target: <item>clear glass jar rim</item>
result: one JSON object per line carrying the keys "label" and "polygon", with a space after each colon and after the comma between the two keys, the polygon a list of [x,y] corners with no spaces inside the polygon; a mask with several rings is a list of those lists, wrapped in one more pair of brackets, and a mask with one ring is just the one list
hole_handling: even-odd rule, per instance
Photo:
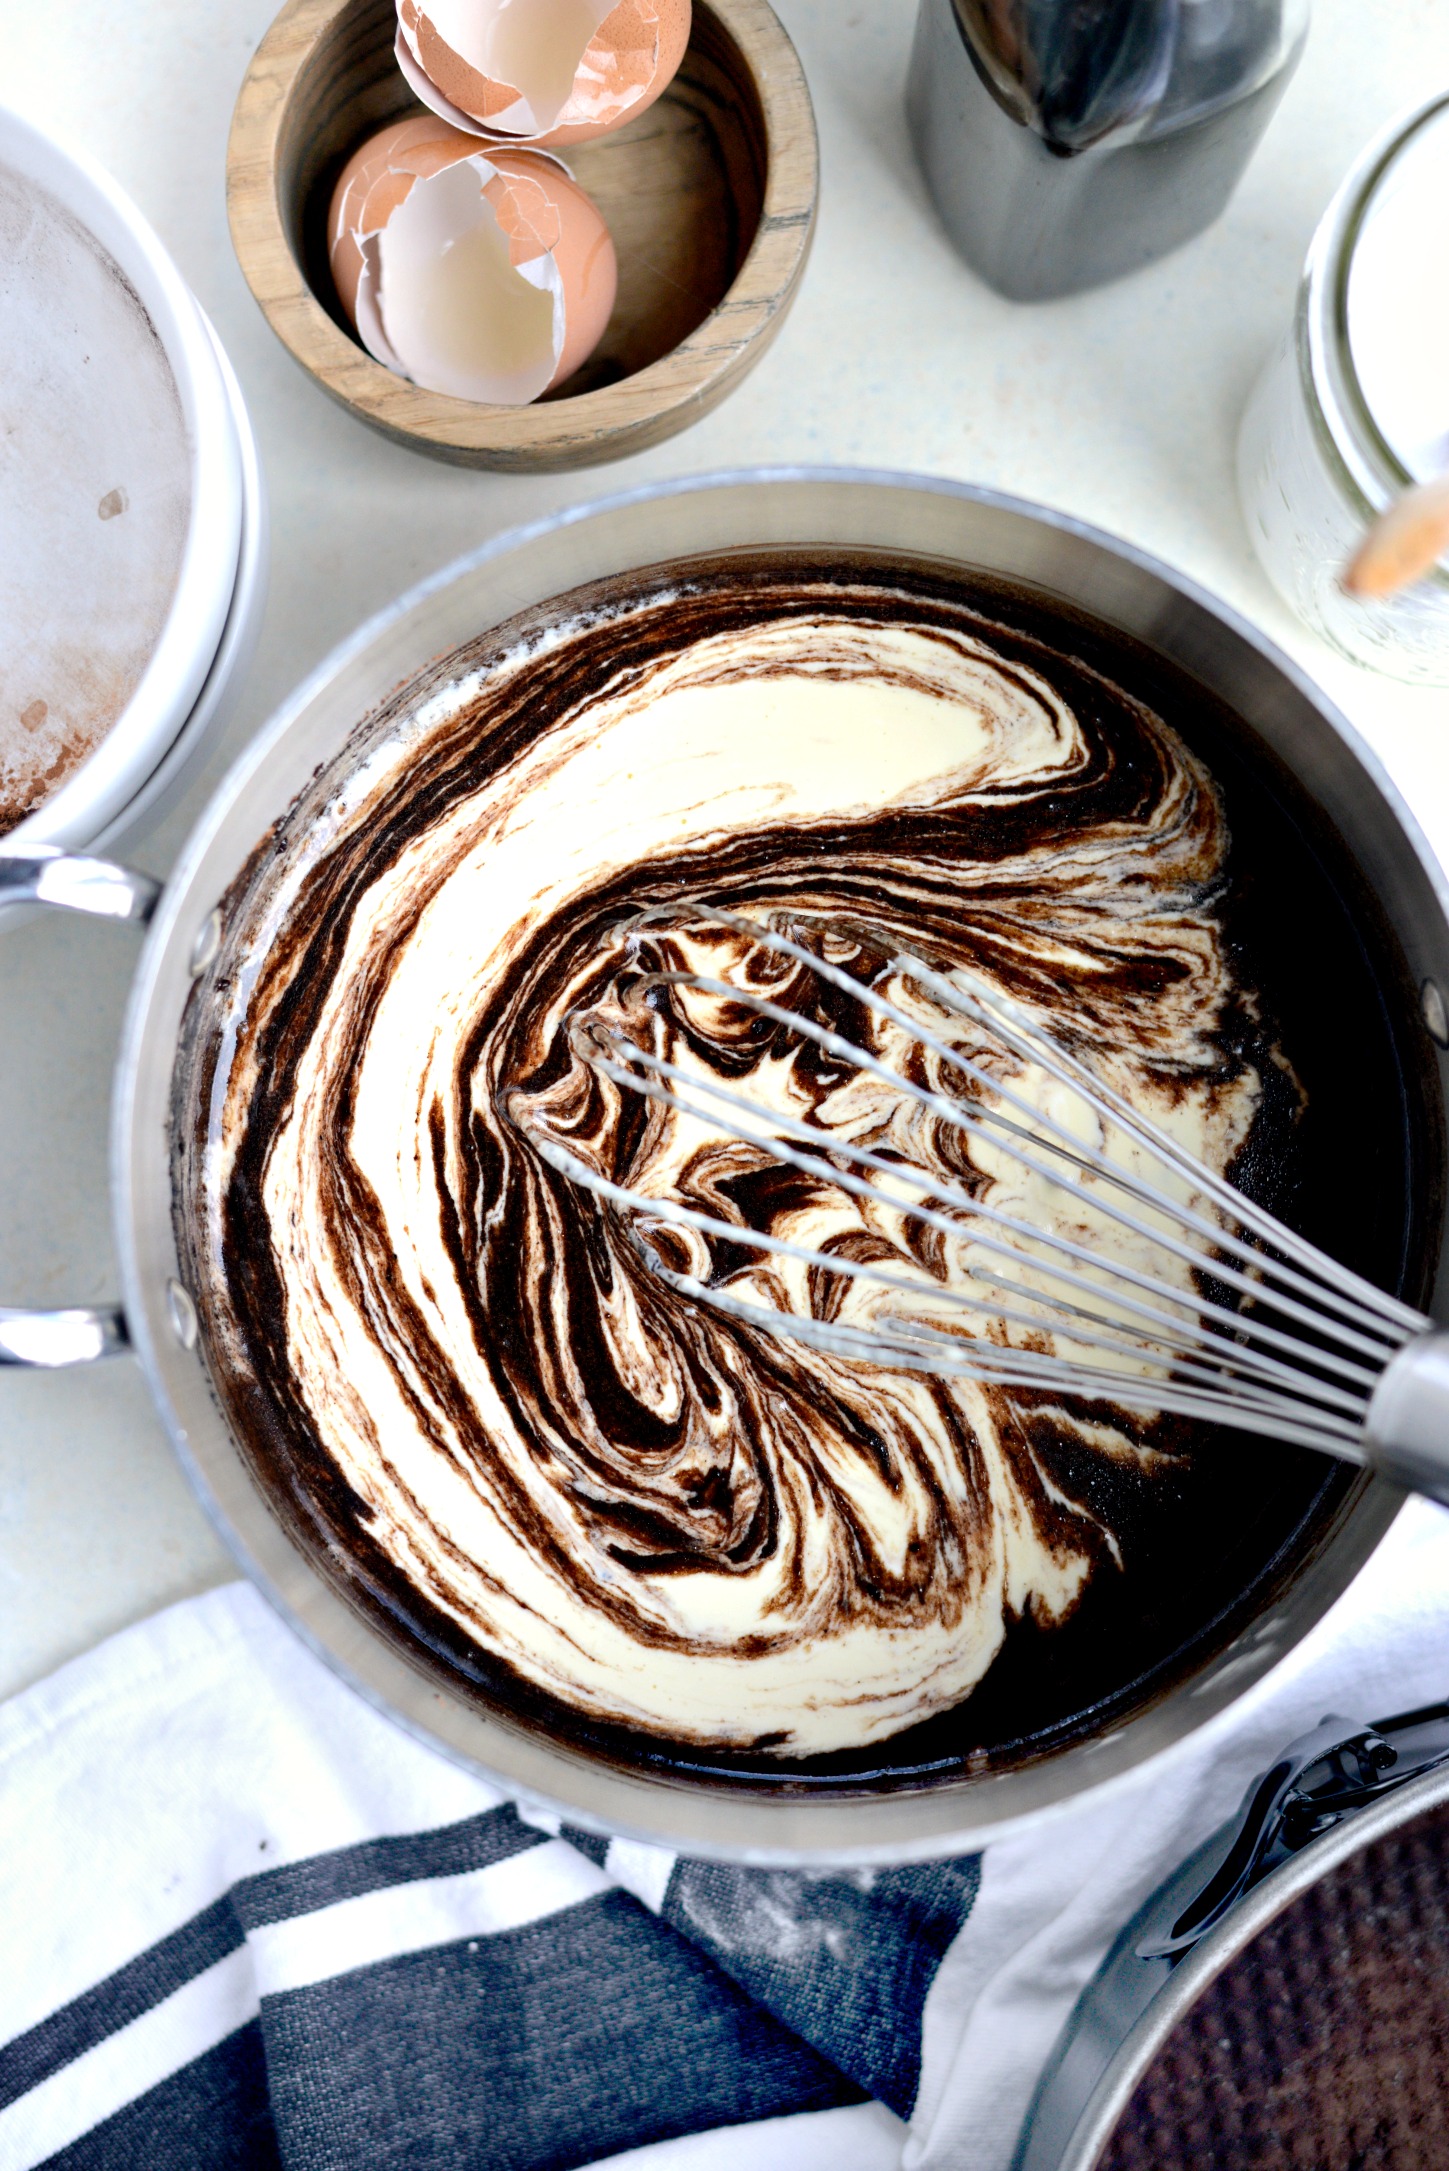
{"label": "clear glass jar rim", "polygon": [[1379,188],[1412,139],[1441,115],[1449,114],[1449,91],[1440,90],[1406,114],[1400,114],[1367,145],[1331,201],[1310,246],[1300,307],[1306,330],[1305,391],[1316,407],[1366,519],[1375,516],[1415,481],[1380,431],[1359,381],[1348,330],[1348,287],[1354,254]]}

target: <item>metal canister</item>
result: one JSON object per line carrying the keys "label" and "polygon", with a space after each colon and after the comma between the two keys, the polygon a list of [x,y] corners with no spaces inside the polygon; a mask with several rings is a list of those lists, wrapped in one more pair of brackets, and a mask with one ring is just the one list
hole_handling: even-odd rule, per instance
{"label": "metal canister", "polygon": [[960,253],[997,290],[1015,300],[1045,299],[1101,284],[1137,269],[1191,239],[1221,214],[1285,87],[1307,36],[1308,0],[921,0],[906,103],[917,155],[940,216]]}

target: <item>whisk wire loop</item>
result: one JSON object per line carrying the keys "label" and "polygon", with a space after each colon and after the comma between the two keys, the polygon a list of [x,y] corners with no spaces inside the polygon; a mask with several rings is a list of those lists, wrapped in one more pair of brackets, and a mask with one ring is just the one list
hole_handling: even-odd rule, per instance
{"label": "whisk wire loop", "polygon": [[[667,1267],[637,1227],[632,1238],[657,1277],[680,1293],[770,1332],[809,1343],[827,1353],[996,1384],[1093,1396],[1126,1407],[1223,1419],[1217,1395],[1185,1390],[1169,1379],[1147,1381],[1104,1366],[1095,1368],[977,1337],[948,1334],[909,1319],[866,1329],[755,1305],[727,1290]],[[560,1173],[606,1199],[652,1218],[772,1254],[825,1264],[843,1276],[919,1294],[919,1282],[848,1258],[827,1260],[801,1247],[667,1200],[643,1201],[638,1193],[612,1183],[552,1140],[538,1139],[537,1150]],[[1259,1414],[1259,1428],[1310,1446],[1329,1436],[1349,1447],[1357,1437],[1357,1425],[1326,1412],[1313,1427],[1295,1418],[1296,1405],[1286,1397],[1244,1393],[1240,1405]]]}
{"label": "whisk wire loop", "polygon": [[[942,1181],[841,1138],[829,1140],[829,1160],[787,1147],[780,1136],[736,1122],[732,1135],[786,1164],[823,1179],[867,1203],[882,1205],[995,1256],[1021,1262],[1021,1244],[997,1240],[925,1206],[884,1196],[877,1187],[830,1164],[839,1156],[951,1203],[964,1215],[1053,1253],[1058,1253],[1178,1306],[1178,1317],[1114,1289],[1111,1304],[1150,1325],[1159,1341],[1185,1355],[1211,1347],[1243,1374],[1290,1384],[1300,1377],[1292,1365],[1257,1353],[1240,1335],[1193,1328],[1182,1318],[1182,1292],[1138,1270],[1121,1265],[1049,1229],[1033,1225]],[[708,1123],[711,1114],[690,1098],[689,1087],[772,1126],[776,1133],[819,1146],[819,1133],[791,1118],[770,1111],[714,1081],[697,1078],[663,1058],[627,1043],[627,1060],[672,1081],[673,1091],[640,1079],[624,1063],[600,1056],[596,1066],[619,1086]],[[1049,1259],[1032,1257],[1034,1269],[1064,1287],[1102,1298],[1102,1281]],[[1312,1352],[1313,1361],[1369,1392],[1378,1373],[1329,1351]],[[965,1265],[970,1276],[1042,1304],[1043,1294],[1003,1276],[975,1259]],[[1121,1320],[1063,1299],[1050,1299],[1055,1310],[1101,1326],[1121,1326]],[[1241,1328],[1243,1315],[1202,1299],[1195,1307],[1198,1315]],[[1310,1389],[1325,1402],[1353,1408],[1354,1396],[1315,1381]],[[1255,1322],[1257,1334],[1301,1356],[1303,1344]],[[940,1288],[939,1299],[974,1311],[981,1305],[963,1292]],[[721,1223],[737,1242],[752,1246],[755,1232]],[[1140,1346],[1120,1338],[1099,1345],[1139,1356]],[[1053,1324],[1039,1312],[1019,1316],[1019,1323],[1040,1327]]]}
{"label": "whisk wire loop", "polygon": [[[1081,1195],[1075,1181],[1016,1142],[1023,1134],[1018,1126],[1000,1122],[989,1108],[966,1106],[921,1085],[838,1033],[755,994],[704,974],[663,973],[649,976],[652,984],[687,986],[735,1000],[882,1081],[952,1127],[998,1148],[1050,1185]],[[1070,1157],[1080,1169],[1132,1194],[1160,1216],[1165,1209],[1202,1243],[1196,1244],[1146,1223],[1111,1198],[1092,1193],[1093,1208],[1196,1270],[1204,1264],[1202,1242],[1217,1245],[1225,1234],[1187,1207],[1146,1186],[1091,1149],[1072,1150]],[[1213,1277],[1259,1305],[1267,1305],[1303,1326],[1334,1337],[1342,1346],[1381,1364],[1386,1353],[1372,1335],[1323,1317],[1303,1301],[1273,1284],[1275,1263],[1243,1244],[1231,1247],[1255,1265],[1251,1275],[1214,1256]],[[997,1080],[964,1057],[958,1066],[994,1092],[1002,1090]],[[1079,1255],[1129,1280],[1134,1272],[1098,1253],[1084,1251]],[[910,1029],[921,1043],[949,1057],[948,1046],[917,1024]],[[1377,1332],[1395,1348],[1408,1337],[1385,1321]],[[1277,1276],[1316,1299],[1318,1291],[1295,1276]],[[910,1023],[894,1005],[882,1004],[880,1013],[904,1024]],[[1207,1304],[1215,1314],[1241,1325],[1241,1314]],[[1280,1345],[1301,1354],[1300,1340],[1279,1335]],[[1270,1341],[1276,1332],[1262,1323],[1258,1332]],[[1045,1232],[1032,1229],[1033,1241],[1045,1241]],[[1017,1106],[1029,1105],[1013,1094]]]}
{"label": "whisk wire loop", "polygon": [[[1400,1340],[1423,1331],[1422,1315],[1324,1255],[1182,1149],[1029,1018],[1022,1009],[999,991],[965,984],[963,975],[949,980],[906,952],[893,957],[887,970],[915,978],[947,1008],[980,1023],[1023,1060],[1036,1063],[1075,1091],[1257,1236],[1308,1269],[1313,1278],[1303,1290],[1354,1320],[1356,1307],[1401,1329]],[[702,901],[689,907],[702,918],[749,936],[759,947],[793,960],[879,1017],[890,1022],[1022,1114],[1033,1137],[1043,1129],[1107,1179],[1128,1188],[1130,1175],[1098,1156],[1050,1117],[879,993],[799,943],[759,923]],[[1258,1265],[1262,1256],[1235,1234],[1184,1210],[1178,1210],[1197,1235]],[[837,1035],[835,1051],[873,1067],[869,1055]],[[754,992],[731,987],[726,992],[758,1005]],[[1324,1287],[1320,1278],[1327,1267],[1338,1287]],[[900,1075],[883,1067],[876,1073],[897,1081]],[[786,1013],[801,1028],[810,1022]],[[1286,1278],[1289,1269],[1271,1262]]]}
{"label": "whisk wire loop", "polygon": [[[1023,1016],[1016,1005],[994,991],[980,990],[974,995],[963,987],[955,1001],[962,1013],[988,1025],[1014,1052],[1043,1066],[1058,1080],[1103,1102],[1119,1126],[1233,1215],[1263,1242],[1270,1243],[1318,1277],[1328,1264],[1339,1287],[1327,1287],[1318,1279],[1304,1281],[1304,1287],[1352,1319],[1357,1306],[1399,1328],[1401,1340],[1423,1331],[1422,1315],[1351,1271],[1325,1259],[1323,1254],[1179,1147],[1176,1142],[1136,1111],[1111,1087],[1027,1021],[1023,1030],[1012,1026],[1011,1018]],[[893,968],[913,972],[931,991],[944,999],[951,985],[926,965],[904,954],[893,961]],[[1261,1255],[1232,1234],[1195,1217],[1194,1224],[1212,1240],[1256,1261]]]}
{"label": "whisk wire loop", "polygon": [[[990,1047],[1052,1080],[1088,1112],[1096,1142],[881,991],[778,928],[710,904],[689,902],[684,917],[735,931],[849,1000],[963,1086],[959,1098],[760,988],[697,971],[645,972],[635,994],[685,989],[737,1005],[850,1068],[972,1143],[1006,1159],[1078,1209],[1070,1232],[1036,1219],[989,1174],[983,1193],[879,1145],[859,1143],[675,1061],[611,1020],[576,1017],[571,1034],[579,1056],[618,1089],[855,1200],[888,1259],[809,1245],[690,1203],[615,1182],[513,1105],[538,1154],[561,1175],[622,1212],[636,1253],[664,1286],[750,1326],[839,1358],[1032,1393],[1212,1421],[1364,1462],[1369,1407],[1387,1369],[1432,1323],[1327,1256],[1194,1157],[1001,991],[959,972],[947,977],[908,952],[889,953],[882,978],[916,985],[944,1015],[963,1018]],[[680,1270],[658,1247],[668,1226],[742,1252],[791,1263],[886,1300],[866,1308],[770,1305],[743,1291],[738,1263],[708,1275]],[[915,1225],[955,1248],[922,1258],[895,1231],[895,1223]],[[640,915],[637,928],[682,918],[678,908]],[[1133,1166],[1112,1156],[1114,1137],[1133,1154]],[[1093,1241],[1091,1222],[1120,1237]]]}

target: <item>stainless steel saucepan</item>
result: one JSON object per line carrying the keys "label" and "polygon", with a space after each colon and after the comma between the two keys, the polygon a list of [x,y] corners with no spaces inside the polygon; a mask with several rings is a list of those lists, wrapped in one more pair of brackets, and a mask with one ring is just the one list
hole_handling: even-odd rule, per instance
{"label": "stainless steel saucepan", "polygon": [[[111,1191],[124,1293],[117,1311],[0,1312],[0,1353],[8,1362],[55,1366],[133,1349],[185,1469],[241,1566],[312,1646],[365,1695],[421,1737],[568,1818],[701,1854],[745,1860],[842,1865],[944,1856],[1069,1806],[1079,1794],[1132,1772],[1213,1717],[1256,1681],[1325,1614],[1386,1531],[1401,1497],[1378,1480],[1357,1483],[1254,1615],[1189,1674],[1130,1717],[1018,1767],[892,1793],[751,1792],[604,1763],[452,1692],[382,1637],[284,1531],[253,1480],[214,1397],[174,1244],[169,1118],[183,1007],[220,940],[219,901],[272,823],[368,712],[432,661],[524,610],[585,584],[669,560],[741,549],[813,546],[862,551],[883,568],[903,558],[931,560],[1031,586],[1147,646],[1247,721],[1270,756],[1289,770],[1351,857],[1404,959],[1407,1008],[1418,992],[1439,1122],[1447,1070],[1442,1048],[1449,1042],[1449,890],[1417,826],[1372,757],[1318,691],[1251,629],[1155,562],[1064,517],[962,485],[885,474],[789,470],[730,475],[632,492],[502,537],[429,581],[364,627],[307,681],[246,752],[214,797],[164,888],[113,865],[64,855],[0,856],[0,902],[23,901],[147,924],[115,1082]],[[1440,1254],[1427,1300],[1437,1319],[1449,1322],[1449,1283]]]}

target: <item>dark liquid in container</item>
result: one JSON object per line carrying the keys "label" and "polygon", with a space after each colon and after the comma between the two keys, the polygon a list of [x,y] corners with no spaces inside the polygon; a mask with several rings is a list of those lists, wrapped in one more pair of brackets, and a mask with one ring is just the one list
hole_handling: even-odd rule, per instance
{"label": "dark liquid in container", "polygon": [[1089,288],[1132,272],[1192,239],[1221,215],[1286,86],[1303,40],[1284,42],[1280,0],[1242,0],[1228,11],[1236,33],[1195,45],[1171,0],[1132,0],[1115,8],[1078,0],[1043,0],[1013,8],[1010,0],[922,0],[906,100],[916,150],[938,211],[960,253],[995,289],[1015,300],[1049,299]]}

